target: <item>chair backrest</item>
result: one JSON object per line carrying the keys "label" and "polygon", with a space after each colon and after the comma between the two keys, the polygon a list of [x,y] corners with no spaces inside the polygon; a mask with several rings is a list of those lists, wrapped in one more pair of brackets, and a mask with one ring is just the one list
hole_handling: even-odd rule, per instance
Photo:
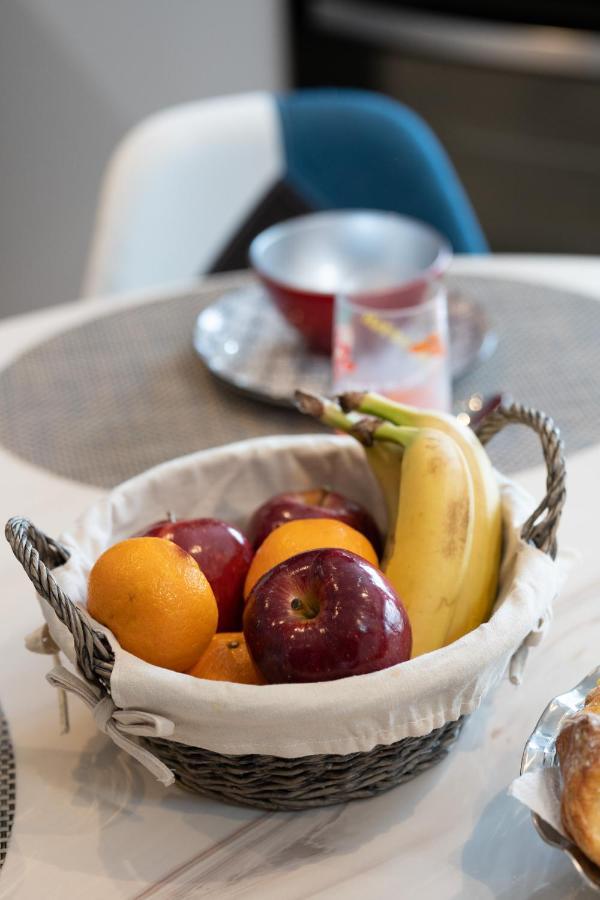
{"label": "chair backrest", "polygon": [[447,236],[457,252],[485,252],[488,245],[454,169],[433,133],[417,115],[394,101],[370,92],[325,89],[303,91],[280,97],[265,93],[251,93],[197,102],[160,112],[133,129],[115,151],[104,180],[83,289],[84,296],[147,288],[185,280],[210,270],[235,232],[252,217],[276,184],[283,183],[313,208],[344,208],[357,207],[394,210],[427,221]]}
{"label": "chair backrest", "polygon": [[434,133],[416,113],[391,98],[365,91],[320,89],[300,92],[278,99],[289,179],[319,206],[329,208],[370,208],[394,211],[420,219],[435,227],[449,239],[456,253],[482,253],[489,249],[476,216],[453,166]]}
{"label": "chair backrest", "polygon": [[114,152],[105,175],[83,289],[83,297],[134,290],[190,279],[209,268],[227,239],[274,181],[278,180],[285,165],[278,113],[271,94],[254,93],[202,101],[169,109],[150,117],[132,130]]}

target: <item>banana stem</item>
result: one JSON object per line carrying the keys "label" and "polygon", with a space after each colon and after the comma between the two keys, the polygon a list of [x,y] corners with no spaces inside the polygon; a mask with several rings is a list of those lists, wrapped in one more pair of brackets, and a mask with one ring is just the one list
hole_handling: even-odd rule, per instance
{"label": "banana stem", "polygon": [[409,407],[401,405],[382,395],[372,392],[347,392],[339,397],[340,406],[345,412],[358,411],[370,415],[374,415],[397,425],[406,425],[411,423],[413,410]]}
{"label": "banana stem", "polygon": [[409,445],[419,429],[411,427],[402,427],[380,419],[371,417],[357,418],[347,414],[335,401],[301,391],[295,391],[295,404],[300,411],[317,419],[322,423],[350,434],[366,446],[371,446],[374,440],[381,440],[390,441],[405,447]]}
{"label": "banana stem", "polygon": [[324,397],[297,390],[294,397],[295,404],[299,411],[320,421],[324,424],[351,434],[356,423],[356,418],[346,414],[336,402]]}
{"label": "banana stem", "polygon": [[400,426],[387,421],[383,421],[375,429],[374,434],[375,440],[384,440],[391,441],[406,447],[412,442],[418,431],[417,427]]}

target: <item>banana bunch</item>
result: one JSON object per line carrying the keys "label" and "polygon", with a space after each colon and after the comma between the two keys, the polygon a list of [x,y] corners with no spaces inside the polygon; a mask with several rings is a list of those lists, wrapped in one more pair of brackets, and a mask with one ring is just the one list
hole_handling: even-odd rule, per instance
{"label": "banana bunch", "polygon": [[474,433],[452,416],[405,406],[373,393],[351,393],[343,395],[338,403],[297,392],[297,406],[328,424],[355,435],[365,446],[367,460],[381,488],[388,513],[388,535],[381,567],[402,599],[412,624],[414,656],[435,650],[461,637],[488,618],[496,595],[501,547],[501,512],[498,486],[487,454]]}

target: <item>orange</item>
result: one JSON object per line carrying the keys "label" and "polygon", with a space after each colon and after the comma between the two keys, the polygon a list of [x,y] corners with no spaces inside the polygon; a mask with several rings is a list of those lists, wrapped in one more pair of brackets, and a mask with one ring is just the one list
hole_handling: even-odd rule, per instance
{"label": "orange", "polygon": [[208,647],[217,627],[218,612],[215,598],[209,583],[192,556],[172,542],[157,537],[140,537],[126,540],[114,545],[99,557],[90,573],[88,585],[88,610],[96,620],[110,629],[124,649],[154,665],[182,672],[187,671]]}
{"label": "orange", "polygon": [[250,655],[242,632],[221,632],[214,636],[208,648],[194,666],[187,673],[199,678],[245,684],[262,685],[267,683],[260,673]]}
{"label": "orange", "polygon": [[379,564],[374,548],[365,536],[350,526],[335,519],[314,518],[293,520],[281,525],[271,532],[259,547],[252,561],[245,581],[244,596],[247,599],[254,585],[268,571],[281,562],[304,551],[327,548],[338,548],[348,550],[362,557],[375,566]]}

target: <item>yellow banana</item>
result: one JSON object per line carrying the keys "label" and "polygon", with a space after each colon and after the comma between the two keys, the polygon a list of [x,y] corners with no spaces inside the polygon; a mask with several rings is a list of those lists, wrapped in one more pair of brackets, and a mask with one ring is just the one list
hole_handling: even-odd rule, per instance
{"label": "yellow banana", "polygon": [[488,617],[496,593],[501,539],[501,522],[499,490],[489,459],[475,435],[450,416],[400,405],[374,394],[344,395],[341,399],[344,408],[376,415],[376,419],[356,419],[330,400],[297,392],[296,399],[299,408],[329,425],[352,433],[366,445],[367,459],[382,489],[387,506],[389,525],[383,568],[405,603],[413,630],[413,656],[436,649],[474,628]]}
{"label": "yellow banana", "polygon": [[489,617],[496,596],[501,552],[502,527],[500,494],[497,481],[487,454],[474,432],[451,415],[402,405],[376,394],[345,394],[341,401],[345,407],[380,416],[388,421],[398,425],[436,428],[455,439],[463,452],[472,476],[475,508],[475,519],[471,554],[460,596],[457,601],[445,643],[451,643],[478,626]]}
{"label": "yellow banana", "polygon": [[388,441],[377,440],[371,445],[364,448],[369,466],[379,485],[385,505],[387,518],[387,531],[388,537],[381,562],[382,568],[386,565],[392,546],[389,536],[393,534],[395,524],[397,518],[404,446]]}
{"label": "yellow banana", "polygon": [[404,432],[407,437],[402,462],[396,522],[390,527],[384,572],[404,603],[411,623],[413,638],[413,657],[443,647],[453,617],[471,555],[474,524],[474,500],[471,474],[461,449],[451,437],[436,429],[396,428],[395,432]]}

